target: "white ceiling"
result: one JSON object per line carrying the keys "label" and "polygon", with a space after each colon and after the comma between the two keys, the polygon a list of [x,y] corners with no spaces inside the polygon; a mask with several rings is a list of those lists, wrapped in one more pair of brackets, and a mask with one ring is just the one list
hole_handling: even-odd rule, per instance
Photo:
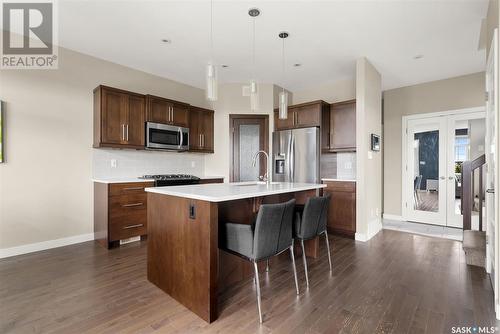
{"label": "white ceiling", "polygon": [[[488,0],[445,0],[347,1],[214,1],[214,58],[216,63],[229,65],[227,69],[219,68],[220,82],[246,82],[251,77],[251,19],[246,12],[251,7],[258,7],[263,12],[256,22],[256,78],[261,82],[281,84],[281,42],[277,35],[283,29],[291,34],[286,41],[286,71],[284,86],[292,91],[323,83],[355,77],[355,59],[365,56],[375,65],[382,75],[384,89],[388,89],[476,72],[484,70],[485,52],[478,49],[481,20],[486,16]],[[198,87],[204,87],[205,65],[210,58],[209,39],[209,12],[210,4],[209,0],[189,1],[78,1],[60,0],[59,5],[59,42],[61,46]],[[162,38],[172,39],[172,44],[161,43]],[[412,59],[417,54],[425,55],[421,60]],[[292,67],[293,63],[301,63],[302,67]]]}

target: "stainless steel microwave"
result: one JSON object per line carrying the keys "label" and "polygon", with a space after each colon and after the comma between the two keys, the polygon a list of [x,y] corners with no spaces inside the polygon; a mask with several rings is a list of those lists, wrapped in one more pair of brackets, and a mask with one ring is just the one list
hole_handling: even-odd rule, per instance
{"label": "stainless steel microwave", "polygon": [[153,149],[160,149],[181,151],[185,151],[189,149],[189,129],[182,127],[163,124],[160,123],[146,122],[146,148]]}

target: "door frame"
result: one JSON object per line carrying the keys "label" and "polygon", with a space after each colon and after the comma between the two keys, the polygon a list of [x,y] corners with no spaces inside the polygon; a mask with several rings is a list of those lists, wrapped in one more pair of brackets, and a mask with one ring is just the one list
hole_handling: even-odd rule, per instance
{"label": "door frame", "polygon": [[[272,159],[270,152],[269,145],[269,114],[229,114],[229,133],[230,131],[229,140],[229,154],[230,152],[229,161],[229,166],[230,170],[229,171],[230,182],[235,182],[234,171],[235,173],[234,158],[234,127],[233,125],[235,120],[242,119],[260,119],[264,120],[264,149],[268,154],[270,159]],[[261,170],[267,170],[267,165],[263,164],[261,160],[260,166]],[[262,155],[259,159],[263,159]]]}
{"label": "door frame", "polygon": [[401,213],[403,221],[408,221],[408,211],[406,205],[406,195],[408,191],[408,186],[406,181],[408,178],[408,168],[403,162],[407,161],[407,152],[408,132],[407,134],[408,122],[410,120],[415,120],[428,118],[448,116],[482,112],[485,114],[486,110],[486,106],[479,106],[477,107],[467,108],[444,111],[437,112],[431,113],[423,113],[419,114],[409,115],[402,116],[402,127],[401,131],[402,135],[401,148],[401,172]]}

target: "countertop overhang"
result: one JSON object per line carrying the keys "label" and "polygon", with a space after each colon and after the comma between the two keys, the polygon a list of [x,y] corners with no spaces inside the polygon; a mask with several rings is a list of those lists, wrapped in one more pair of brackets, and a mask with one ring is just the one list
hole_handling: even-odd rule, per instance
{"label": "countertop overhang", "polygon": [[282,183],[274,182],[270,185],[260,182],[240,182],[238,183],[226,183],[214,184],[194,185],[180,186],[158,187],[145,188],[146,192],[198,200],[213,202],[220,202],[259,197],[279,194],[304,191],[325,188],[327,184],[301,183]]}

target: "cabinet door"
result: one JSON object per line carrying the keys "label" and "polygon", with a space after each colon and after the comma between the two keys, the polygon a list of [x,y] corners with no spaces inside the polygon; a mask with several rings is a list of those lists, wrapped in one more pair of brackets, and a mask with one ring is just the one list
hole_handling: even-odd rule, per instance
{"label": "cabinet door", "polygon": [[214,150],[214,113],[212,112],[204,112],[202,125],[203,123],[202,139],[203,149],[209,152],[213,152]]}
{"label": "cabinet door", "polygon": [[311,127],[320,126],[321,120],[321,104],[318,103],[313,105],[294,108],[295,116],[295,127]]}
{"label": "cabinet door", "polygon": [[135,146],[144,147],[145,143],[145,98],[141,96],[129,95],[127,99],[128,105],[128,118],[126,136],[126,140],[128,145]]}
{"label": "cabinet door", "polygon": [[274,126],[275,130],[279,131],[280,130],[290,129],[294,127],[294,112],[291,110],[289,110],[287,119],[281,120],[283,119],[279,119],[278,114],[279,116],[278,111],[274,111]]}
{"label": "cabinet door", "polygon": [[189,127],[189,107],[186,105],[177,104],[173,104],[172,107],[172,112],[170,122],[174,125],[184,127]]}
{"label": "cabinet door", "polygon": [[189,130],[189,146],[190,150],[201,150],[201,133],[202,129],[201,125],[203,121],[202,118],[203,115],[202,112],[196,109],[192,108],[189,112],[190,119],[189,121],[190,125]]}
{"label": "cabinet door", "polygon": [[347,235],[353,237],[356,231],[356,198],[355,185],[347,182],[332,182],[327,184],[327,188],[324,189],[324,194],[331,194],[331,199],[328,214],[328,227],[331,231]]}
{"label": "cabinet door", "polygon": [[166,100],[152,96],[147,95],[147,120],[150,122],[169,124],[170,119],[172,104]]}
{"label": "cabinet door", "polygon": [[330,150],[335,151],[356,151],[356,101],[351,101],[349,102],[332,104],[330,112]]}
{"label": "cabinet door", "polygon": [[126,95],[120,92],[103,88],[102,91],[101,129],[102,134],[101,143],[108,144],[121,144],[125,142],[125,125],[127,121],[126,104]]}

